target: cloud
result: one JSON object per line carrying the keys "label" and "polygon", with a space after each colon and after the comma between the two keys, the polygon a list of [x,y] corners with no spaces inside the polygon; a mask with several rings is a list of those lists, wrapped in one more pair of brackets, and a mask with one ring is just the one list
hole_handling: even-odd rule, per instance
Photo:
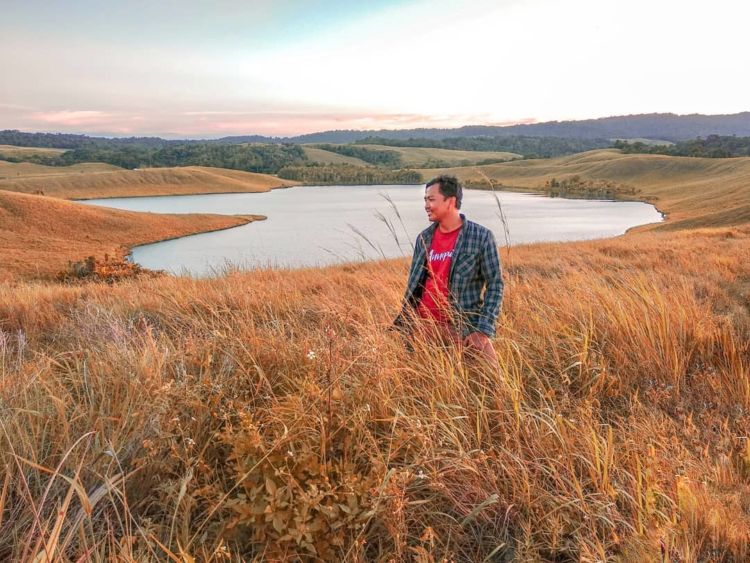
{"label": "cloud", "polygon": [[69,111],[64,110],[60,111],[36,112],[29,116],[33,120],[51,124],[67,126],[88,125],[95,125],[99,123],[105,123],[112,120],[113,114],[100,111],[87,110]]}
{"label": "cloud", "polygon": [[9,111],[0,104],[0,122],[11,128],[16,128],[28,131],[53,131],[77,133],[93,133],[111,135],[130,135],[138,133],[146,124],[147,118],[142,115],[123,112],[110,112],[99,110],[77,110],[29,111],[25,112]]}

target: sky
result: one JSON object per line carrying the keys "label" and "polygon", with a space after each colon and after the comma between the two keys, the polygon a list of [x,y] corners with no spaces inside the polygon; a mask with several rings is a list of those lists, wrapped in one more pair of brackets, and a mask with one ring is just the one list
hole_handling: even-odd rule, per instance
{"label": "sky", "polygon": [[0,129],[67,132],[117,136],[156,135],[171,138],[206,138],[252,134],[287,136],[334,129],[393,129],[525,123],[657,112],[720,114],[750,110],[750,52],[746,41],[750,7],[748,0],[428,0],[389,0],[361,2],[338,0],[132,0],[125,2],[102,0],[0,0]]}

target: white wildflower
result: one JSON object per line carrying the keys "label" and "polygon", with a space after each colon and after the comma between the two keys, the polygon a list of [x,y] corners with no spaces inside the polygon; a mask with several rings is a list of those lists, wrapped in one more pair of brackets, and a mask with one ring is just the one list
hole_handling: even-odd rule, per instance
{"label": "white wildflower", "polygon": [[312,361],[313,360],[316,358],[316,355],[314,350],[310,350],[307,354],[307,359]]}

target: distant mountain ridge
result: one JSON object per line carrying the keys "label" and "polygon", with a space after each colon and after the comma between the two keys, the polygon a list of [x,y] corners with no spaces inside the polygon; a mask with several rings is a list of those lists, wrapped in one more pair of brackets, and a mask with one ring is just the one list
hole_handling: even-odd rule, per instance
{"label": "distant mountain ridge", "polygon": [[[574,121],[554,121],[541,123],[498,126],[471,125],[453,129],[423,128],[400,130],[333,130],[285,138],[283,142],[304,143],[351,143],[371,136],[395,139],[421,138],[428,139],[486,136],[512,136],[553,137],[579,139],[649,138],[675,142],[713,134],[724,135],[750,136],[750,111],[735,114],[713,115],[694,114],[688,115],[679,115],[671,113],[657,113],[609,117]],[[253,142],[257,136],[226,137],[217,141],[230,142]]]}
{"label": "distant mountain ridge", "polygon": [[157,137],[112,138],[60,133],[26,133],[15,130],[0,131],[0,144],[57,148],[77,148],[90,143],[106,143],[117,145],[161,146],[190,143],[209,143],[228,144],[251,143],[349,143],[371,137],[380,137],[390,139],[404,139],[417,138],[433,140],[466,137],[500,137],[509,136],[554,137],[572,139],[592,139],[645,138],[676,142],[714,135],[750,136],[750,111],[738,113],[718,115],[658,113],[631,115],[572,121],[554,121],[542,123],[501,126],[470,125],[452,129],[440,128],[423,128],[400,130],[333,130],[288,137],[274,137],[258,135],[230,136],[211,140],[199,139],[168,140]]}

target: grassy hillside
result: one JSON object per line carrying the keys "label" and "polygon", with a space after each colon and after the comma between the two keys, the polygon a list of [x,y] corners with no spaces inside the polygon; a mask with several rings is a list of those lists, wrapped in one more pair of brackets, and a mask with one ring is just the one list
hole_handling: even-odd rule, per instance
{"label": "grassy hillside", "polygon": [[10,145],[6,145],[0,144],[0,155],[12,157],[19,157],[35,155],[48,155],[55,156],[64,153],[67,149],[48,148],[38,147],[21,147]]}
{"label": "grassy hillside", "polygon": [[202,193],[247,192],[263,192],[278,187],[285,187],[298,184],[271,175],[205,167],[156,168],[136,170],[125,170],[106,164],[80,164],[68,167],[52,167],[26,163],[12,163],[0,161],[0,189],[26,193],[36,193],[42,191],[44,195],[70,199],[83,199],[153,195],[178,195]]}
{"label": "grassy hillside", "polygon": [[101,260],[105,254],[117,258],[124,256],[130,247],[155,241],[245,224],[254,218],[211,215],[168,215],[133,213],[78,205],[55,198],[76,199],[134,196],[237,192],[263,192],[274,188],[295,185],[295,182],[268,175],[202,167],[166,168],[135,170],[125,170],[106,164],[79,164],[67,167],[53,167],[27,163],[12,163],[0,161],[0,264],[0,280],[39,278],[49,278],[66,268],[69,262],[77,262],[91,255]]}
{"label": "grassy hillside", "polygon": [[[355,149],[364,149],[373,151],[394,152],[401,158],[400,166],[413,168],[427,166],[431,163],[439,163],[458,166],[468,164],[473,164],[491,159],[500,160],[511,160],[522,156],[517,154],[508,152],[488,151],[468,151],[437,148],[415,147],[401,147],[370,144],[356,144],[350,146]],[[363,166],[373,166],[359,158],[344,155],[317,147],[303,145],[303,151],[312,162],[339,164],[345,163]]]}
{"label": "grassy hillside", "polygon": [[131,246],[200,232],[227,228],[247,223],[253,217],[217,215],[167,215],[129,212],[84,205],[43,196],[20,194],[0,190],[0,282],[23,278],[48,278],[65,269],[70,261],[79,261],[93,254],[101,260],[105,253],[117,258],[123,257]]}
{"label": "grassy hillside", "polygon": [[750,158],[721,159],[677,157],[658,155],[625,155],[616,150],[599,150],[560,158],[519,161],[482,166],[444,169],[420,169],[425,178],[444,172],[454,173],[462,180],[487,185],[485,175],[499,186],[545,190],[545,184],[555,178],[559,180],[578,177],[583,180],[600,181],[606,180],[638,190],[634,197],[652,202],[660,209],[670,214],[670,221],[652,228],[661,229],[732,225],[750,222]]}
{"label": "grassy hillside", "polygon": [[25,179],[44,176],[63,176],[73,174],[85,174],[101,172],[120,171],[121,168],[111,165],[103,163],[83,163],[65,167],[47,166],[28,162],[16,163],[0,160],[0,182],[7,182],[20,179]]}
{"label": "grassy hillside", "polygon": [[398,152],[405,166],[412,167],[419,167],[423,166],[431,160],[444,162],[454,165],[460,165],[467,161],[473,164],[490,159],[495,159],[510,160],[516,158],[521,158],[521,155],[508,152],[488,151],[468,151],[434,148],[412,147],[396,147],[380,145],[363,145],[358,144],[357,147],[373,149],[374,150],[386,150]]}
{"label": "grassy hillside", "polygon": [[302,145],[303,150],[308,159],[313,162],[325,164],[350,164],[360,166],[369,166],[369,164],[361,159],[340,154],[315,147]]}

